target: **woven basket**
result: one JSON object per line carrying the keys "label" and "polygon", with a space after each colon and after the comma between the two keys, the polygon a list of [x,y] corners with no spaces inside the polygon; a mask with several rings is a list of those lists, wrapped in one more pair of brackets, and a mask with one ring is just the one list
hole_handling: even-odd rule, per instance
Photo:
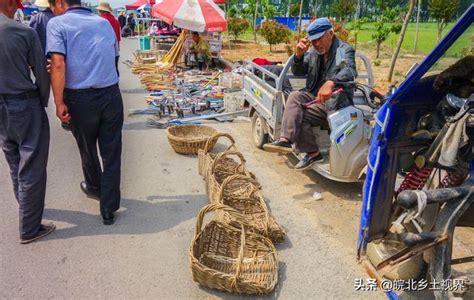
{"label": "woven basket", "polygon": [[[271,239],[274,243],[278,243],[284,241],[285,233],[283,228],[279,225],[271,214],[260,189],[258,188],[258,184],[254,179],[244,175],[233,175],[226,178],[220,187],[219,198],[219,203],[232,207],[240,213],[246,218],[249,228],[250,229]],[[236,226],[231,214],[229,214],[224,211],[218,211],[216,220],[229,223],[230,224]]]}
{"label": "woven basket", "polygon": [[225,151],[230,151],[233,147],[235,150],[235,141],[230,134],[223,133],[218,133],[207,139],[204,149],[199,149],[198,153],[199,165],[199,174],[204,177],[207,175],[210,166],[214,160],[217,155],[216,153],[211,153],[212,148],[217,142],[219,138],[223,137],[227,138],[230,142],[230,144]]}
{"label": "woven basket", "polygon": [[[198,154],[198,150],[204,148],[208,139],[212,136],[218,132],[213,128],[208,126],[196,125],[177,125],[167,128],[167,134],[168,140],[175,152],[182,154],[191,154],[195,155]],[[209,144],[209,148],[212,149],[216,142]]]}
{"label": "woven basket", "polygon": [[[189,249],[191,269],[194,281],[205,287],[233,293],[252,294],[263,294],[271,292],[276,286],[278,279],[278,269],[277,252],[271,241],[267,238],[259,234],[245,231],[245,218],[232,208],[219,204],[213,204],[205,207],[200,211],[197,219],[195,235]],[[228,214],[232,214],[235,220],[241,224],[240,228],[236,228],[228,224],[214,220],[210,222],[202,229],[204,218],[207,213],[216,210],[225,210]]]}
{"label": "woven basket", "polygon": [[[218,154],[215,158],[208,170],[208,174],[205,178],[206,182],[206,189],[209,199],[210,203],[215,203],[219,202],[219,198],[220,188],[221,185],[227,177],[238,174],[243,174],[255,179],[255,175],[254,175],[247,170],[245,166],[245,160],[242,154],[238,151],[232,150],[233,151],[228,151]],[[231,157],[237,157],[240,162],[236,161]]]}

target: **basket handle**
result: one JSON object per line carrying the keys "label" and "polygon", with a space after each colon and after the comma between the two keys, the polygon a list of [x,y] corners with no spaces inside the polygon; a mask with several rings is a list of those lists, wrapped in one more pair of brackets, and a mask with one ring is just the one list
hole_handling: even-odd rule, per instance
{"label": "basket handle", "polygon": [[203,149],[205,153],[208,153],[211,149],[210,150],[210,145],[214,143],[213,142],[217,141],[220,137],[224,137],[228,139],[231,143],[226,150],[226,151],[231,149],[235,144],[235,141],[232,136],[226,133],[217,133],[207,139],[204,149]]}
{"label": "basket handle", "polygon": [[201,232],[204,220],[205,215],[210,212],[218,210],[222,210],[231,215],[233,219],[234,219],[243,226],[248,226],[248,223],[244,216],[232,207],[219,203],[214,203],[203,207],[199,212],[196,222],[195,239],[200,232]]}
{"label": "basket handle", "polygon": [[224,151],[226,152],[219,153],[214,160],[210,169],[210,170],[213,174],[215,170],[215,168],[217,165],[218,161],[227,157],[228,156],[233,155],[237,156],[240,160],[240,164],[241,166],[245,164],[245,159],[242,154],[238,151]]}
{"label": "basket handle", "polygon": [[232,281],[232,286],[236,288],[236,290],[239,290],[237,285],[240,275],[243,262],[244,254],[244,249],[246,241],[246,234],[244,226],[243,227],[242,223],[240,224],[241,228],[241,241],[240,246],[237,263],[236,269],[234,277]]}
{"label": "basket handle", "polygon": [[[235,180],[245,180],[249,182],[253,185],[252,189],[252,193],[260,193],[260,192],[257,187],[259,184],[256,180],[249,176],[241,174],[237,174],[230,176],[225,179],[222,184],[219,191],[219,199],[223,199],[224,190],[229,183]],[[268,234],[270,226],[270,213],[266,204],[263,198],[261,195],[257,195],[259,204],[260,204],[264,211],[265,217],[265,235],[268,236]]]}

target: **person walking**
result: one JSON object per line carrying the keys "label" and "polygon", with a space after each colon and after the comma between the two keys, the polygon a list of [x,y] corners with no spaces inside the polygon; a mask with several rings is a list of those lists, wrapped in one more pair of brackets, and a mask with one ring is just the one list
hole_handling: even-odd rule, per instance
{"label": "person walking", "polygon": [[122,30],[126,24],[126,22],[125,11],[124,13],[123,11],[119,13],[118,20],[120,25],[120,29]]}
{"label": "person walking", "polygon": [[121,29],[119,21],[114,17],[112,13],[112,9],[109,3],[107,2],[102,2],[98,5],[97,9],[99,12],[101,17],[107,20],[110,24],[115,33],[117,39],[118,45],[120,44],[121,36]]}
{"label": "person walking", "polygon": [[135,30],[136,24],[135,20],[134,15],[133,13],[130,13],[127,18],[126,22],[131,31],[131,35],[129,36],[133,37],[135,34]]}
{"label": "person walking", "polygon": [[[44,54],[46,50],[46,32],[47,24],[50,19],[54,17],[53,13],[49,7],[49,4],[47,0],[37,0],[34,4],[43,9],[40,12],[31,18],[29,26],[34,29],[37,33],[40,39],[41,44]],[[71,129],[69,123],[61,122],[61,127],[65,130],[70,131]]]}
{"label": "person walking", "polygon": [[[19,205],[19,220],[20,244],[26,244],[52,233],[56,228],[54,224],[42,224],[42,219],[45,202],[47,168],[50,135],[48,118],[44,108],[48,104],[50,89],[50,82],[46,67],[46,62],[39,37],[34,30],[13,20],[18,8],[23,8],[21,0],[0,0],[0,34],[2,41],[0,45],[0,144],[9,167],[15,197]],[[30,75],[32,71],[36,80],[34,82]]]}
{"label": "person walking", "polygon": [[37,14],[31,18],[29,25],[32,28],[36,31],[40,39],[40,40],[44,53],[46,48],[46,30],[47,24],[50,19],[54,17],[53,13],[49,7],[49,4],[47,0],[36,0],[35,5],[43,9]]}
{"label": "person walking", "polygon": [[[56,17],[50,20],[47,27],[47,48],[46,53],[51,56],[51,82],[56,108],[56,115],[62,121],[69,121],[80,152],[84,180],[80,184],[80,188],[88,197],[100,200],[100,211],[104,225],[110,225],[114,223],[115,217],[114,212],[119,209],[121,196],[120,189],[123,114],[123,105],[122,98],[118,84],[118,75],[115,63],[118,55],[118,43],[113,30],[107,21],[93,13],[90,9],[81,7],[81,0],[49,0],[50,6]],[[102,168],[97,151],[97,144],[102,158]]]}

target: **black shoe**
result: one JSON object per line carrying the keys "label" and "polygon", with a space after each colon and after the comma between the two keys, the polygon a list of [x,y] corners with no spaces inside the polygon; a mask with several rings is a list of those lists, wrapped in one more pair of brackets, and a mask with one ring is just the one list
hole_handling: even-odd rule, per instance
{"label": "black shoe", "polygon": [[263,148],[265,151],[272,152],[287,154],[293,153],[292,144],[289,142],[281,140],[278,140],[272,143],[268,143],[263,145]]}
{"label": "black shoe", "polygon": [[313,157],[311,157],[307,154],[295,167],[296,170],[305,170],[311,167],[316,163],[324,160],[323,156],[319,153],[317,156]]}
{"label": "black shoe", "polygon": [[90,188],[85,181],[83,181],[80,183],[80,187],[83,192],[90,198],[97,200],[100,200],[100,191],[96,189]]}
{"label": "black shoe", "polygon": [[61,126],[64,130],[69,131],[71,131],[71,125],[70,123],[62,122],[61,121]]}
{"label": "black shoe", "polygon": [[20,240],[20,244],[27,244],[32,242],[45,236],[46,236],[51,233],[56,229],[56,226],[53,224],[51,223],[43,225],[42,223],[40,226],[40,228],[36,235],[30,238],[25,238],[27,239],[21,238]]}
{"label": "black shoe", "polygon": [[113,212],[107,212],[102,214],[103,222],[104,225],[110,225],[114,224],[115,218],[115,216]]}

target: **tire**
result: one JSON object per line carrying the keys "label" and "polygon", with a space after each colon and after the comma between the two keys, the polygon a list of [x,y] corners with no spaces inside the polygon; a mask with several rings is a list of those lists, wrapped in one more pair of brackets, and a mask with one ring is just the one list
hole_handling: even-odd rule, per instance
{"label": "tire", "polygon": [[262,149],[264,144],[268,142],[269,137],[267,133],[265,133],[264,121],[256,111],[252,117],[252,133],[254,144],[256,147]]}

